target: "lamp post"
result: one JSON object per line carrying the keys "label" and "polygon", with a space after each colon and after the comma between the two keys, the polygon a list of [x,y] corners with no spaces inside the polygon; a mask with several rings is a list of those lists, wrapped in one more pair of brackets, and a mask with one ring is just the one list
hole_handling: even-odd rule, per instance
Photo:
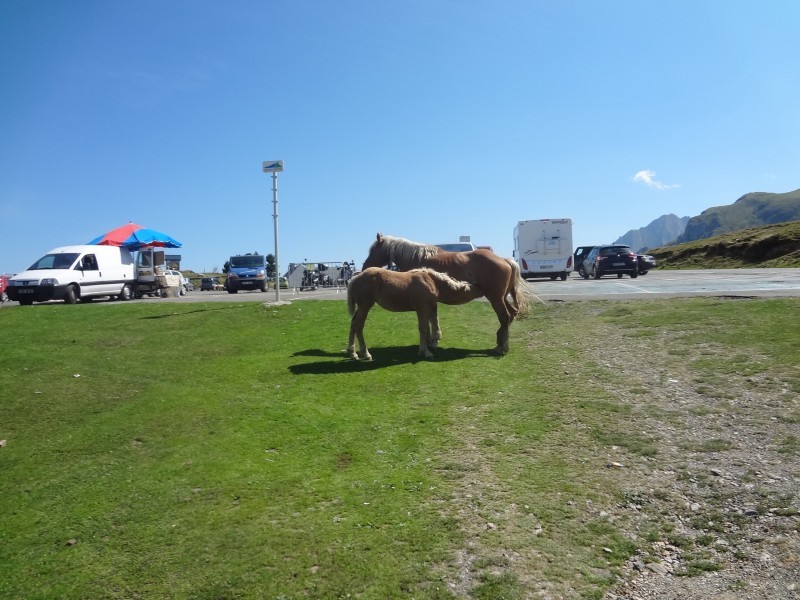
{"label": "lamp post", "polygon": [[284,171],[284,162],[281,160],[265,161],[262,166],[263,172],[272,174],[273,185],[272,189],[273,193],[273,213],[274,235],[274,255],[275,259],[274,270],[274,275],[276,302],[280,302],[280,282],[278,252],[278,210],[277,187],[277,173]]}

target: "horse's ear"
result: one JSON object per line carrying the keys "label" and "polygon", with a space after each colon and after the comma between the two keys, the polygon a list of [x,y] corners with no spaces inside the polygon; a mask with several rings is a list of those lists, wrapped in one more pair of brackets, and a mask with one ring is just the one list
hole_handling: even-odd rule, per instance
{"label": "horse's ear", "polygon": [[382,233],[377,233],[377,237],[376,238],[377,242],[382,242],[383,238],[383,237]]}

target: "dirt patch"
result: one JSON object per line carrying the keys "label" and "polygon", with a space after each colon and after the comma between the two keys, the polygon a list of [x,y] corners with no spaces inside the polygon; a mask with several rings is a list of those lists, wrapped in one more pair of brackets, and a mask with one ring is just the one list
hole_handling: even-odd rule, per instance
{"label": "dirt patch", "polygon": [[[725,351],[709,344],[688,346],[665,331],[648,338],[625,337],[622,331],[618,340],[605,339],[603,344],[627,348],[626,356],[646,357],[655,370],[642,369],[640,361],[623,360],[614,355],[607,357],[610,369],[623,374],[624,385],[611,384],[620,401],[632,407],[632,421],[628,427],[650,437],[657,450],[649,456],[629,456],[624,467],[613,474],[629,502],[619,507],[630,536],[648,539],[646,549],[626,563],[621,581],[607,594],[607,598],[635,599],[766,598],[797,598],[800,593],[800,519],[798,515],[800,403],[779,374],[763,371],[758,375],[718,374],[698,371],[691,366],[695,360]],[[749,356],[751,362],[767,361],[765,357]]]}
{"label": "dirt patch", "polygon": [[[548,550],[547,541],[522,547],[518,532],[544,540],[554,533],[542,528],[527,508],[504,499],[504,488],[476,431],[466,428],[460,432],[464,445],[446,468],[460,483],[444,512],[457,517],[467,543],[449,565],[443,566],[443,579],[456,597],[472,597],[487,574],[501,581],[505,573],[511,575],[517,586],[507,597],[544,598],[574,598],[594,595],[593,589],[605,589],[608,600],[690,599],[787,599],[800,597],[800,520],[798,490],[800,479],[800,402],[788,384],[788,375],[770,366],[767,357],[748,355],[742,363],[756,366],[719,374],[702,362],[730,351],[710,343],[690,344],[678,333],[662,330],[638,336],[623,327],[605,326],[601,335],[585,339],[578,360],[594,359],[604,375],[602,385],[625,410],[620,412],[619,429],[608,437],[621,440],[592,449],[604,465],[609,494],[587,507],[576,506],[581,518],[609,523],[641,549],[621,566],[587,567],[581,575],[583,581],[553,578],[552,556],[563,556]],[[480,423],[480,407],[463,407],[462,423]],[[573,430],[581,429],[588,437],[591,426],[578,411],[569,421]],[[505,534],[507,543],[486,543],[495,528]],[[576,365],[564,365],[565,372],[576,373]],[[586,578],[596,577],[597,586],[586,585]]]}

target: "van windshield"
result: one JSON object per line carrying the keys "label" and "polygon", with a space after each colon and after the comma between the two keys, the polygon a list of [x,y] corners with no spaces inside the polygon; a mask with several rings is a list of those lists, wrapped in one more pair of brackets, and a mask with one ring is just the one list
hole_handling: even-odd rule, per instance
{"label": "van windshield", "polygon": [[69,269],[75,262],[80,254],[76,253],[59,253],[57,254],[48,254],[42,257],[27,269],[29,270]]}
{"label": "van windshield", "polygon": [[263,267],[265,262],[263,255],[246,255],[244,256],[239,256],[231,257],[230,264],[230,268],[252,268]]}

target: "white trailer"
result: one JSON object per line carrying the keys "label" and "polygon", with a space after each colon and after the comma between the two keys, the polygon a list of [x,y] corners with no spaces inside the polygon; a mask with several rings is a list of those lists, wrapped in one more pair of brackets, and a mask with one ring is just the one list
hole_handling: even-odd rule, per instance
{"label": "white trailer", "polygon": [[564,282],[573,268],[572,220],[568,218],[544,219],[519,221],[514,230],[514,258],[519,266],[522,278],[531,278],[548,277],[553,280],[560,278]]}

